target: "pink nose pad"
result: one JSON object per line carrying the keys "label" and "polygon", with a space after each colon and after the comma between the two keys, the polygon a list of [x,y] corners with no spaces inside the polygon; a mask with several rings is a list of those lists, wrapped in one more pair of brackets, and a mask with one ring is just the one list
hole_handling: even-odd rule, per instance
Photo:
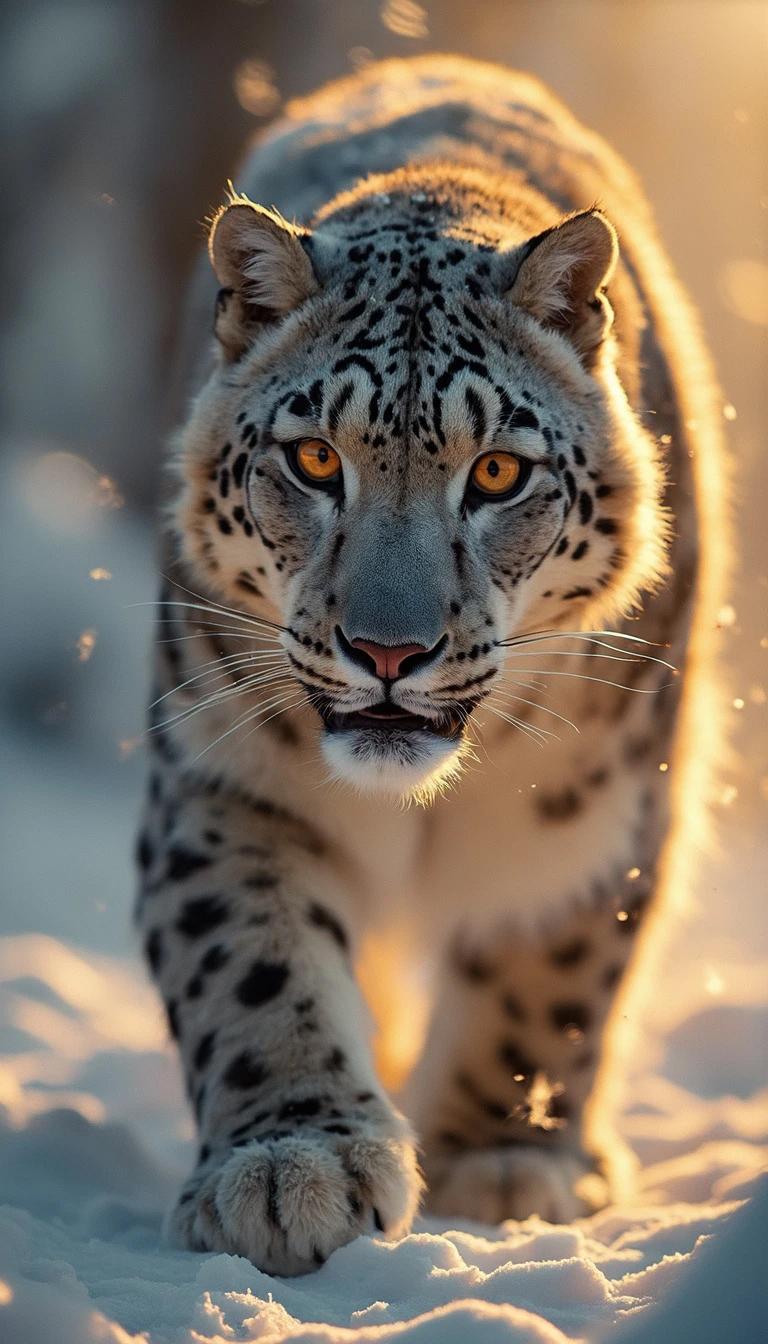
{"label": "pink nose pad", "polygon": [[425,646],[418,644],[412,644],[400,646],[388,646],[361,639],[351,640],[352,647],[360,650],[369,656],[374,662],[377,674],[381,679],[394,680],[400,676],[400,668],[405,659],[414,654],[427,652]]}

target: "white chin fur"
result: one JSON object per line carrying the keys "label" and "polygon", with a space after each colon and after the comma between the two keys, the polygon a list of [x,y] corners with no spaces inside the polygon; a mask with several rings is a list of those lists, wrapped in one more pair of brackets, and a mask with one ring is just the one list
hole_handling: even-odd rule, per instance
{"label": "white chin fur", "polygon": [[456,772],[461,752],[461,743],[456,740],[447,740],[425,733],[389,731],[385,734],[366,730],[350,730],[323,734],[322,751],[335,779],[349,783],[362,792],[384,794],[403,798],[436,790]]}

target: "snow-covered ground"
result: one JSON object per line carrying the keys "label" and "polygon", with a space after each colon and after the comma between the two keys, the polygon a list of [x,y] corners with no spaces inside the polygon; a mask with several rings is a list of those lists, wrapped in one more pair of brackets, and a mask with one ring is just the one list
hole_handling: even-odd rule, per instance
{"label": "snow-covered ground", "polygon": [[[272,1279],[238,1257],[181,1253],[161,1246],[161,1216],[189,1156],[191,1134],[174,1057],[166,1043],[157,1004],[137,961],[79,951],[45,935],[16,935],[0,940],[1,1094],[8,1114],[0,1133],[0,1271],[0,1336],[5,1344],[84,1344],[145,1339],[157,1343],[301,1340],[345,1344],[394,1339],[439,1344],[551,1344],[568,1339],[666,1344],[751,1344],[765,1339],[768,1320],[768,1179],[758,1203],[741,1208],[768,1156],[768,1090],[753,1092],[748,1043],[768,1040],[767,964],[720,969],[725,985],[714,1002],[686,1010],[655,1051],[659,1068],[634,1079],[623,1128],[647,1164],[635,1207],[613,1208],[569,1227],[551,1227],[535,1218],[495,1228],[425,1219],[396,1246],[366,1237],[335,1253],[316,1275],[296,1280]],[[711,1096],[717,1061],[728,1070],[732,1096]],[[668,1079],[666,1069],[684,1059],[692,1092]],[[730,1037],[734,1053],[718,1052]]]}

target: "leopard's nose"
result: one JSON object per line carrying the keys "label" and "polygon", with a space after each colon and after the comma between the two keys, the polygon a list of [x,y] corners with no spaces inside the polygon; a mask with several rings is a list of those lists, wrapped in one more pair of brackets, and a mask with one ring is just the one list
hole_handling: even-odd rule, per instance
{"label": "leopard's nose", "polygon": [[430,650],[418,643],[398,645],[387,645],[359,638],[349,641],[338,626],[336,632],[342,650],[349,658],[367,671],[374,672],[382,680],[393,681],[419,670],[438,657],[447,643],[447,636],[443,636]]}
{"label": "leopard's nose", "polygon": [[395,646],[385,645],[361,639],[351,641],[352,648],[361,651],[366,658],[373,661],[376,673],[381,679],[394,680],[402,676],[401,669],[406,660],[416,655],[422,655],[427,652],[424,646],[419,644],[410,644]]}

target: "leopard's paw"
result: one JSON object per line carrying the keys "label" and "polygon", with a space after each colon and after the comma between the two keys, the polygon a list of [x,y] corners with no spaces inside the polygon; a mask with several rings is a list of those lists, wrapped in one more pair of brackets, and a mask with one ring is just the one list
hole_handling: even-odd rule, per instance
{"label": "leopard's paw", "polygon": [[552,1223],[567,1223],[592,1211],[606,1202],[608,1190],[588,1159],[572,1153],[557,1152],[530,1145],[511,1145],[468,1151],[456,1156],[438,1159],[428,1169],[429,1188],[426,1198],[426,1211],[440,1216],[463,1217],[495,1224],[510,1218],[521,1220],[535,1214]]}
{"label": "leopard's paw", "polygon": [[280,1275],[299,1275],[319,1268],[332,1252],[366,1231],[393,1238],[407,1233],[419,1203],[422,1186],[412,1141],[406,1136],[330,1133],[320,1130],[303,1129],[290,1135],[253,1141],[232,1151],[218,1168],[182,1194],[166,1225],[170,1240],[188,1249],[221,1251],[244,1256],[265,1272]]}

